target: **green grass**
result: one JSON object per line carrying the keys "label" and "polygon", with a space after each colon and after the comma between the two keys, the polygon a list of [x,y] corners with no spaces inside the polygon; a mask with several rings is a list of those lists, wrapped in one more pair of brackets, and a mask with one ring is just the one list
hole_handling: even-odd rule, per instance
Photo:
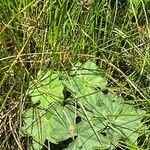
{"label": "green grass", "polygon": [[[127,101],[133,101],[136,107],[145,109],[148,114],[144,121],[149,127],[150,91],[150,22],[150,0],[137,0],[131,1],[127,0],[121,1],[113,1],[109,0],[95,1],[88,9],[80,5],[74,0],[37,0],[24,0],[16,1],[3,0],[0,4],[0,75],[0,113],[1,117],[0,132],[0,144],[2,148],[11,149],[24,149],[25,143],[30,143],[29,137],[22,139],[20,136],[19,129],[22,123],[22,119],[21,112],[27,107],[30,100],[26,94],[29,85],[29,81],[35,79],[39,70],[49,68],[67,72],[73,65],[77,61],[85,62],[87,60],[94,60],[99,67],[103,69],[109,82],[108,86],[108,90],[122,97]],[[150,146],[150,143],[143,142],[148,150]],[[128,149],[133,149],[134,145],[127,145]],[[146,138],[150,138],[149,133]],[[141,149],[143,148],[141,143]]]}

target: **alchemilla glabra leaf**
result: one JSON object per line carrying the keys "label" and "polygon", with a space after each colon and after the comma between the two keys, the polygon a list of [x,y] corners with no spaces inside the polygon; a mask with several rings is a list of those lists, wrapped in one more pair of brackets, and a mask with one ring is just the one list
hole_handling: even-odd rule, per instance
{"label": "alchemilla glabra leaf", "polygon": [[[110,142],[106,139],[104,135],[101,134],[101,131],[102,133],[104,127],[106,127],[100,122],[101,121],[97,119],[93,119],[91,120],[93,127],[93,129],[91,126],[89,122],[87,121],[83,121],[77,125],[77,138],[64,150],[87,150],[102,149],[106,149],[110,147]],[[96,131],[97,135],[95,133]]]}
{"label": "alchemilla glabra leaf", "polygon": [[59,79],[60,74],[57,72],[55,72],[50,70],[45,73],[44,74],[41,70],[38,74],[37,79],[31,82],[30,85],[29,90],[29,94],[31,97],[33,103],[41,102],[40,103],[40,105],[45,108],[51,103],[54,102],[61,101],[59,102],[63,101],[63,87],[62,83]]}
{"label": "alchemilla glabra leaf", "polygon": [[102,70],[97,67],[95,63],[91,61],[87,61],[87,62],[83,64],[79,63],[75,64],[75,66],[71,69],[70,74],[71,76],[75,76],[76,78],[80,78],[82,80],[87,84],[92,87],[96,87],[105,88],[106,84],[107,86],[107,81],[104,77],[104,74]]}
{"label": "alchemilla glabra leaf", "polygon": [[56,103],[46,110],[44,110],[37,108],[31,108],[24,112],[23,114],[23,118],[24,122],[21,130],[22,132],[23,133],[33,137],[33,148],[36,150],[37,150],[41,149],[46,139],[53,143],[57,144],[59,142],[67,139],[71,137],[72,138],[74,138],[75,135],[76,137],[75,115],[73,107],[69,106],[65,106],[65,107],[62,106],[58,103]]}
{"label": "alchemilla glabra leaf", "polygon": [[[47,138],[51,133],[52,129],[51,126],[51,119],[46,117],[46,111],[41,110],[36,108],[33,108],[29,109],[23,113],[23,119],[24,121],[23,126],[21,130],[23,133],[28,135],[32,137],[33,139],[32,143],[34,144],[32,145],[34,149],[39,150],[43,147],[42,146]],[[51,140],[55,143],[55,142],[52,138]]]}
{"label": "alchemilla glabra leaf", "polygon": [[126,104],[118,98],[113,96],[112,94],[108,93],[108,95],[104,95],[103,93],[100,93],[96,95],[96,100],[94,101],[99,101],[99,105],[94,105],[88,106],[88,108],[90,111],[87,110],[87,114],[88,112],[90,117],[91,118],[95,117],[103,121],[103,125],[104,123],[106,128],[107,127],[104,131],[106,135],[112,142],[116,144],[122,139],[133,144],[134,144],[141,133],[146,130],[146,127],[141,123],[142,117],[145,113],[145,111],[140,110],[136,110],[132,105]]}

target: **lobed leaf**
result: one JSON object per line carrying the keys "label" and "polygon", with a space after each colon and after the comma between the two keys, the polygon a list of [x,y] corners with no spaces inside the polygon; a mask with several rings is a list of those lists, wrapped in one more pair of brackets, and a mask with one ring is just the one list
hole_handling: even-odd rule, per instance
{"label": "lobed leaf", "polygon": [[46,139],[55,144],[61,141],[65,140],[70,137],[72,137],[73,138],[76,134],[74,120],[75,117],[73,108],[69,106],[63,107],[58,103],[57,104],[47,110],[43,110],[36,108],[31,108],[26,111],[23,113],[23,117],[24,123],[21,130],[22,130],[23,133],[28,135],[32,137],[33,139],[33,146],[35,150],[41,149]]}
{"label": "lobed leaf", "polygon": [[70,74],[71,76],[75,76],[76,78],[80,78],[82,80],[87,84],[92,87],[93,87],[97,88],[95,87],[105,88],[105,87],[107,84],[107,80],[103,77],[104,75],[102,71],[102,70],[99,69],[94,62],[90,61],[87,61],[87,62],[83,64],[79,63],[78,63],[71,69]]}
{"label": "lobed leaf", "polygon": [[63,100],[63,87],[62,83],[59,79],[60,74],[56,72],[52,72],[51,69],[44,74],[43,73],[41,70],[38,74],[37,80],[36,80],[30,84],[29,93],[29,94],[31,97],[32,101],[34,104],[40,101],[40,105],[44,108],[48,107],[48,106],[50,103],[59,101],[62,102]]}

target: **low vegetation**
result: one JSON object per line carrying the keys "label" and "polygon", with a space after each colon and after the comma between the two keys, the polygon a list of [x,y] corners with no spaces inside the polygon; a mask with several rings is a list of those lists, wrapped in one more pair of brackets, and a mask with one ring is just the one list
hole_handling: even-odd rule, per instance
{"label": "low vegetation", "polygon": [[30,0],[11,1],[5,0],[0,3],[0,82],[0,149],[41,150],[76,150],[80,149],[85,150],[102,150],[113,149],[141,150],[150,149],[150,135],[149,131],[150,117],[150,105],[149,101],[150,97],[150,20],[150,0],[126,0],[120,1],[104,0],[100,1],[96,0]]}

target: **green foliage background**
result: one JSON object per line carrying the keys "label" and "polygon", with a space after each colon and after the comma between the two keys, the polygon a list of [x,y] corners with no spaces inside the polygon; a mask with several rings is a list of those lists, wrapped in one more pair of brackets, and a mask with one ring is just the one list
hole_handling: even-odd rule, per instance
{"label": "green foliage background", "polygon": [[[87,7],[86,3],[77,2],[74,0],[18,0],[11,1],[7,0],[0,1],[0,124],[0,145],[1,149],[25,149],[26,145],[31,145],[30,137],[23,138],[19,131],[23,122],[22,114],[27,109],[33,109],[40,102],[37,99],[36,104],[31,101],[28,92],[31,82],[35,85],[34,81],[39,82],[35,91],[37,93],[38,86],[41,82],[37,75],[39,71],[43,71],[43,77],[49,68],[56,72],[62,71],[64,76],[60,76],[64,81],[68,78],[68,74],[71,68],[75,67],[76,62],[85,63],[88,59],[96,63],[97,67],[103,69],[108,82],[107,86],[104,90],[123,98],[125,102],[132,103],[136,109],[143,109],[146,113],[142,121],[149,129],[150,87],[150,27],[150,0],[125,0],[121,1],[103,0],[100,1],[96,0],[92,4]],[[149,132],[142,135],[138,142],[139,149],[149,149],[150,145],[149,141]],[[57,83],[52,82],[51,87],[60,87],[59,92],[62,88],[61,83]],[[127,144],[123,145],[129,149],[137,149],[133,144]],[[53,102],[58,93],[52,92],[53,96],[48,98]],[[56,99],[64,98],[64,94],[60,93]],[[90,88],[97,84],[90,83]],[[74,80],[70,80],[68,85],[71,81],[74,85]],[[93,83],[98,78],[93,78]],[[55,74],[51,78],[57,78]],[[47,87],[41,90],[47,91]],[[78,92],[78,96],[83,95]],[[42,107],[48,105],[44,103]],[[71,86],[69,90],[73,90]],[[102,80],[100,78],[98,82]]]}

